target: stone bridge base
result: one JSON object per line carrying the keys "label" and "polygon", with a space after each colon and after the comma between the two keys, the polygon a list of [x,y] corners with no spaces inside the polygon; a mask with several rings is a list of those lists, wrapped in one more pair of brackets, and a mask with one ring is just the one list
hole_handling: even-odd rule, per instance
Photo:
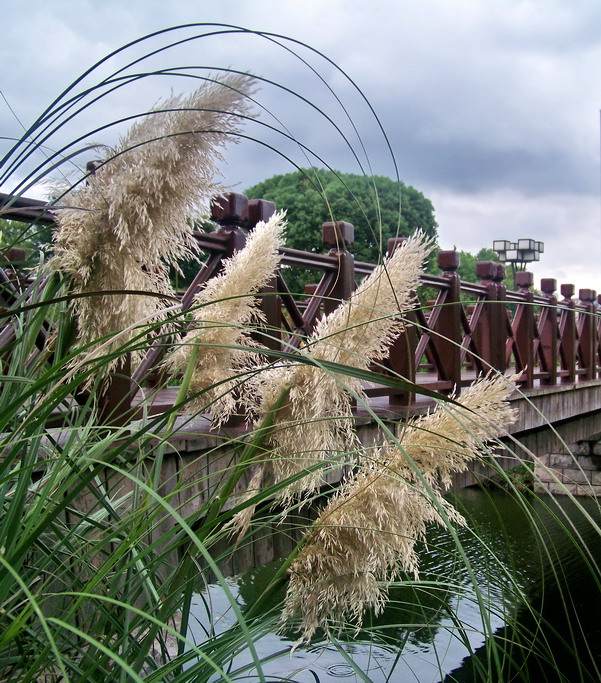
{"label": "stone bridge base", "polygon": [[535,491],[557,495],[569,493],[575,496],[601,496],[601,434],[598,440],[593,441],[585,440],[575,445],[571,450],[571,454],[565,453],[554,453],[542,456],[537,459],[535,467]]}
{"label": "stone bridge base", "polygon": [[521,417],[512,430],[514,438],[524,447],[524,453],[530,453],[535,464],[534,471],[535,491],[555,495],[569,494],[577,496],[601,496],[601,381],[596,380],[560,387],[552,387],[531,391],[527,398],[513,397]]}

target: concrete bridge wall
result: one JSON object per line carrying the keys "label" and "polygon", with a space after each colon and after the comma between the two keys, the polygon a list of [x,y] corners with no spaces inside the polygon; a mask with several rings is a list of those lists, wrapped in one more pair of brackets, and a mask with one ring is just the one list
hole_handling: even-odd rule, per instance
{"label": "concrete bridge wall", "polygon": [[601,412],[601,383],[598,379],[571,385],[544,388],[530,391],[526,398],[518,397],[513,399],[518,407],[520,416],[512,431],[514,437],[523,448],[525,456],[529,451],[535,458],[535,491],[555,494],[569,493],[578,496],[601,495]]}
{"label": "concrete bridge wall", "polygon": [[[538,491],[561,495],[567,491],[576,495],[601,494],[601,380],[531,391],[527,397],[516,396],[511,399],[519,410],[519,417],[507,444],[516,455],[505,452],[496,457],[495,468],[511,469],[525,460],[535,460]],[[245,432],[241,427],[225,430],[227,434],[211,432],[209,421],[203,417],[191,419],[179,416],[176,425],[178,437],[165,452],[159,492],[185,517],[199,510],[202,504],[216,495],[232,464],[232,439],[243,438]],[[259,533],[254,544],[244,545],[224,569],[225,574],[234,574],[284,554],[297,537],[302,524],[295,526],[293,515],[284,535],[281,527],[267,528]],[[458,489],[472,485],[494,474],[496,470],[485,462],[474,462],[468,471],[456,475],[453,488]],[[115,501],[132,489],[131,480],[107,469],[105,483],[109,494]],[[358,421],[358,431],[364,445],[380,444],[384,437],[381,430],[370,420],[361,416]],[[75,506],[87,511],[98,504],[98,500],[80,499]],[[341,470],[333,470],[326,475],[327,483],[334,484],[340,480]],[[167,518],[156,531],[159,537],[174,522]],[[236,489],[238,494],[244,493],[249,480],[248,473]],[[61,441],[60,429],[53,434],[54,441]]]}
{"label": "concrete bridge wall", "polygon": [[[517,407],[519,418],[512,428],[511,437],[505,440],[511,454],[506,451],[496,457],[495,467],[510,470],[525,460],[534,460],[538,490],[558,494],[569,492],[576,495],[601,495],[601,423],[601,379],[575,384],[530,390],[527,396],[516,395],[511,400]],[[166,494],[176,481],[187,484],[179,502],[185,515],[191,513],[201,503],[214,495],[231,465],[231,445],[224,446],[223,434],[211,434],[209,422],[203,417],[190,421],[180,416],[179,438],[165,454],[163,479]],[[468,471],[456,475],[453,488],[461,488],[472,485],[494,473],[493,469],[484,462],[474,462]],[[382,442],[385,438],[380,428],[369,419],[362,417],[358,419],[357,429],[362,443],[367,446]],[[342,470],[329,471],[325,477],[326,483],[335,484],[340,480]],[[230,438],[243,437],[243,430],[238,426],[225,435]],[[242,481],[238,493],[244,492],[247,481]]]}

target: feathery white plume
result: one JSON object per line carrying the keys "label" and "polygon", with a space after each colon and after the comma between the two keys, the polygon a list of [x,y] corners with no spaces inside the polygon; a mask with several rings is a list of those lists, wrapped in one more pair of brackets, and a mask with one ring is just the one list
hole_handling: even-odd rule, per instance
{"label": "feathery white plume", "polygon": [[[259,374],[254,383],[249,383],[247,406],[261,417],[267,414],[283,391],[288,391],[288,399],[278,414],[267,445],[271,455],[263,465],[272,481],[279,482],[328,458],[351,450],[357,446],[351,407],[353,394],[362,395],[361,381],[347,375],[341,376],[316,366],[303,364],[287,364]],[[418,232],[380,265],[359,286],[349,300],[342,302],[338,308],[319,322],[312,337],[302,351],[317,362],[328,361],[366,370],[371,363],[385,358],[389,346],[404,327],[403,315],[414,302],[414,295],[425,260],[432,247],[431,241]],[[301,493],[309,494],[322,480],[323,473],[317,470],[298,480],[282,492],[283,500]]]}
{"label": "feathery white plume", "polygon": [[235,405],[235,393],[231,390],[235,387],[237,373],[246,365],[252,365],[255,354],[233,348],[235,346],[257,346],[251,337],[250,324],[261,316],[255,295],[272,278],[280,260],[279,249],[283,243],[283,235],[286,225],[284,212],[276,212],[268,221],[258,223],[247,238],[245,247],[224,262],[223,271],[209,281],[195,298],[192,328],[168,359],[167,364],[173,371],[184,372],[189,364],[193,347],[198,346],[194,371],[188,393],[205,392],[189,403],[192,409],[200,410],[212,402],[217,402],[210,407],[215,425],[224,422],[233,412]]}
{"label": "feathery white plume", "polygon": [[[148,115],[132,127],[117,147],[108,154],[87,184],[68,192],[67,202],[76,208],[57,211],[57,230],[55,236],[55,255],[48,265],[70,279],[72,293],[93,295],[73,301],[77,316],[80,342],[87,343],[125,329],[159,313],[164,304],[159,297],[101,294],[108,290],[127,290],[149,291],[166,296],[174,295],[169,281],[168,266],[195,255],[196,248],[192,235],[191,220],[206,212],[210,197],[223,190],[215,180],[217,162],[221,160],[221,148],[241,130],[241,118],[249,113],[248,99],[254,88],[254,81],[245,75],[226,75],[218,82],[209,81],[188,97],[173,97],[161,103]],[[115,350],[134,335],[133,331],[124,340],[122,336],[108,352]],[[116,360],[104,370],[117,365]]]}
{"label": "feathery white plume", "polygon": [[339,629],[348,620],[360,625],[364,611],[369,607],[379,614],[385,602],[388,587],[402,569],[417,576],[418,560],[414,547],[417,541],[424,538],[427,523],[446,524],[445,517],[452,522],[462,524],[464,519],[442,496],[442,490],[450,484],[451,473],[465,470],[468,462],[485,450],[485,441],[502,436],[517,415],[505,400],[513,390],[512,378],[498,376],[477,381],[462,394],[458,401],[464,409],[442,403],[430,414],[414,420],[404,432],[402,449],[392,445],[375,453],[354,478],[348,480],[326,506],[308,533],[302,549],[289,570],[290,580],[282,623],[289,626],[301,615],[300,631],[302,640],[309,641],[318,627]]}

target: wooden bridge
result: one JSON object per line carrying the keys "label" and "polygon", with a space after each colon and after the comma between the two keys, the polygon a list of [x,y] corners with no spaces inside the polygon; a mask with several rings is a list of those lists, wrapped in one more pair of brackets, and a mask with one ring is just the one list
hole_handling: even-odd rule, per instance
{"label": "wooden bridge", "polygon": [[[601,299],[592,289],[581,289],[576,300],[574,285],[562,284],[559,297],[555,279],[542,279],[539,293],[535,292],[532,273],[517,272],[515,292],[504,286],[505,266],[491,261],[477,262],[478,283],[464,282],[458,277],[459,255],[455,250],[438,252],[439,275],[425,274],[421,279],[420,304],[406,315],[412,323],[391,347],[381,375],[405,377],[421,387],[448,394],[469,385],[475,377],[492,369],[504,373],[522,373],[518,381],[521,392],[514,397],[521,416],[511,432],[534,455],[564,454],[565,446],[588,440],[601,430],[601,317],[598,312]],[[324,254],[283,248],[280,271],[260,297],[266,324],[258,333],[264,346],[277,350],[297,348],[312,331],[318,319],[351,295],[358,279],[368,275],[376,265],[353,259],[353,225],[339,222],[323,224]],[[247,233],[261,220],[267,220],[276,209],[273,203],[232,193],[212,208],[212,219],[219,227],[214,231],[193,233],[206,258],[189,288],[180,294],[182,310],[188,309],[204,283],[220,271],[223,261],[244,245]],[[144,415],[160,413],[173,405],[178,387],[166,386],[164,371],[157,371],[167,348],[154,343],[132,374],[128,365],[113,379],[103,400],[102,413],[106,422],[121,423],[141,418],[141,405],[144,399]],[[399,418],[426,409],[432,402],[418,394],[399,390],[382,383],[366,387],[371,409],[384,418]],[[209,415],[182,422],[178,453],[196,454],[216,442]],[[3,218],[53,223],[52,209],[41,202],[0,196],[0,203],[11,207]],[[315,272],[315,284],[306,287],[303,296],[293,295],[288,289],[285,276],[287,267],[299,267]],[[21,254],[13,248],[1,272],[4,302],[9,305],[19,281],[13,274]],[[367,412],[357,407],[357,418],[366,439],[375,439]],[[388,252],[397,248],[404,238],[389,239]],[[227,426],[229,430],[244,431],[242,420]],[[10,321],[6,324],[0,344],[10,337]],[[601,480],[592,489],[601,494]]]}

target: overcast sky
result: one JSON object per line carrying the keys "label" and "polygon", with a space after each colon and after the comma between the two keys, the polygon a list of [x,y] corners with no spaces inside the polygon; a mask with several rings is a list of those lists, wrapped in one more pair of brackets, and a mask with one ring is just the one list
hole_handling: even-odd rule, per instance
{"label": "overcast sky", "polygon": [[[441,247],[475,251],[495,240],[528,237],[545,242],[545,253],[535,271],[536,279],[547,277],[601,290],[600,143],[601,70],[601,2],[597,0],[248,0],[146,0],[1,0],[3,32],[0,48],[0,135],[16,136],[86,68],[116,48],[155,30],[192,22],[220,22],[280,34],[309,44],[338,66],[364,94],[386,131],[402,180],[425,193],[435,204]],[[298,45],[237,32],[191,40],[128,68],[125,73],[170,68],[193,75],[195,66],[228,67],[254,73],[291,89],[308,101],[299,100],[276,86],[264,85],[257,96],[263,122],[286,130],[335,169],[351,173],[370,168],[375,174],[394,175],[392,156],[370,108],[346,78],[330,61]],[[196,87],[192,78],[156,76],[123,88],[81,113],[46,144],[52,149],[116,118],[148,109],[160,97]],[[229,152],[225,178],[242,189],[276,173],[294,170],[292,164],[260,143],[245,141]],[[93,84],[142,55],[176,40],[208,31],[199,27],[165,34],[122,52],[94,72],[79,88]],[[255,122],[245,132],[289,155],[299,166],[309,164],[300,150]],[[115,129],[93,134],[95,142],[115,142]]]}

